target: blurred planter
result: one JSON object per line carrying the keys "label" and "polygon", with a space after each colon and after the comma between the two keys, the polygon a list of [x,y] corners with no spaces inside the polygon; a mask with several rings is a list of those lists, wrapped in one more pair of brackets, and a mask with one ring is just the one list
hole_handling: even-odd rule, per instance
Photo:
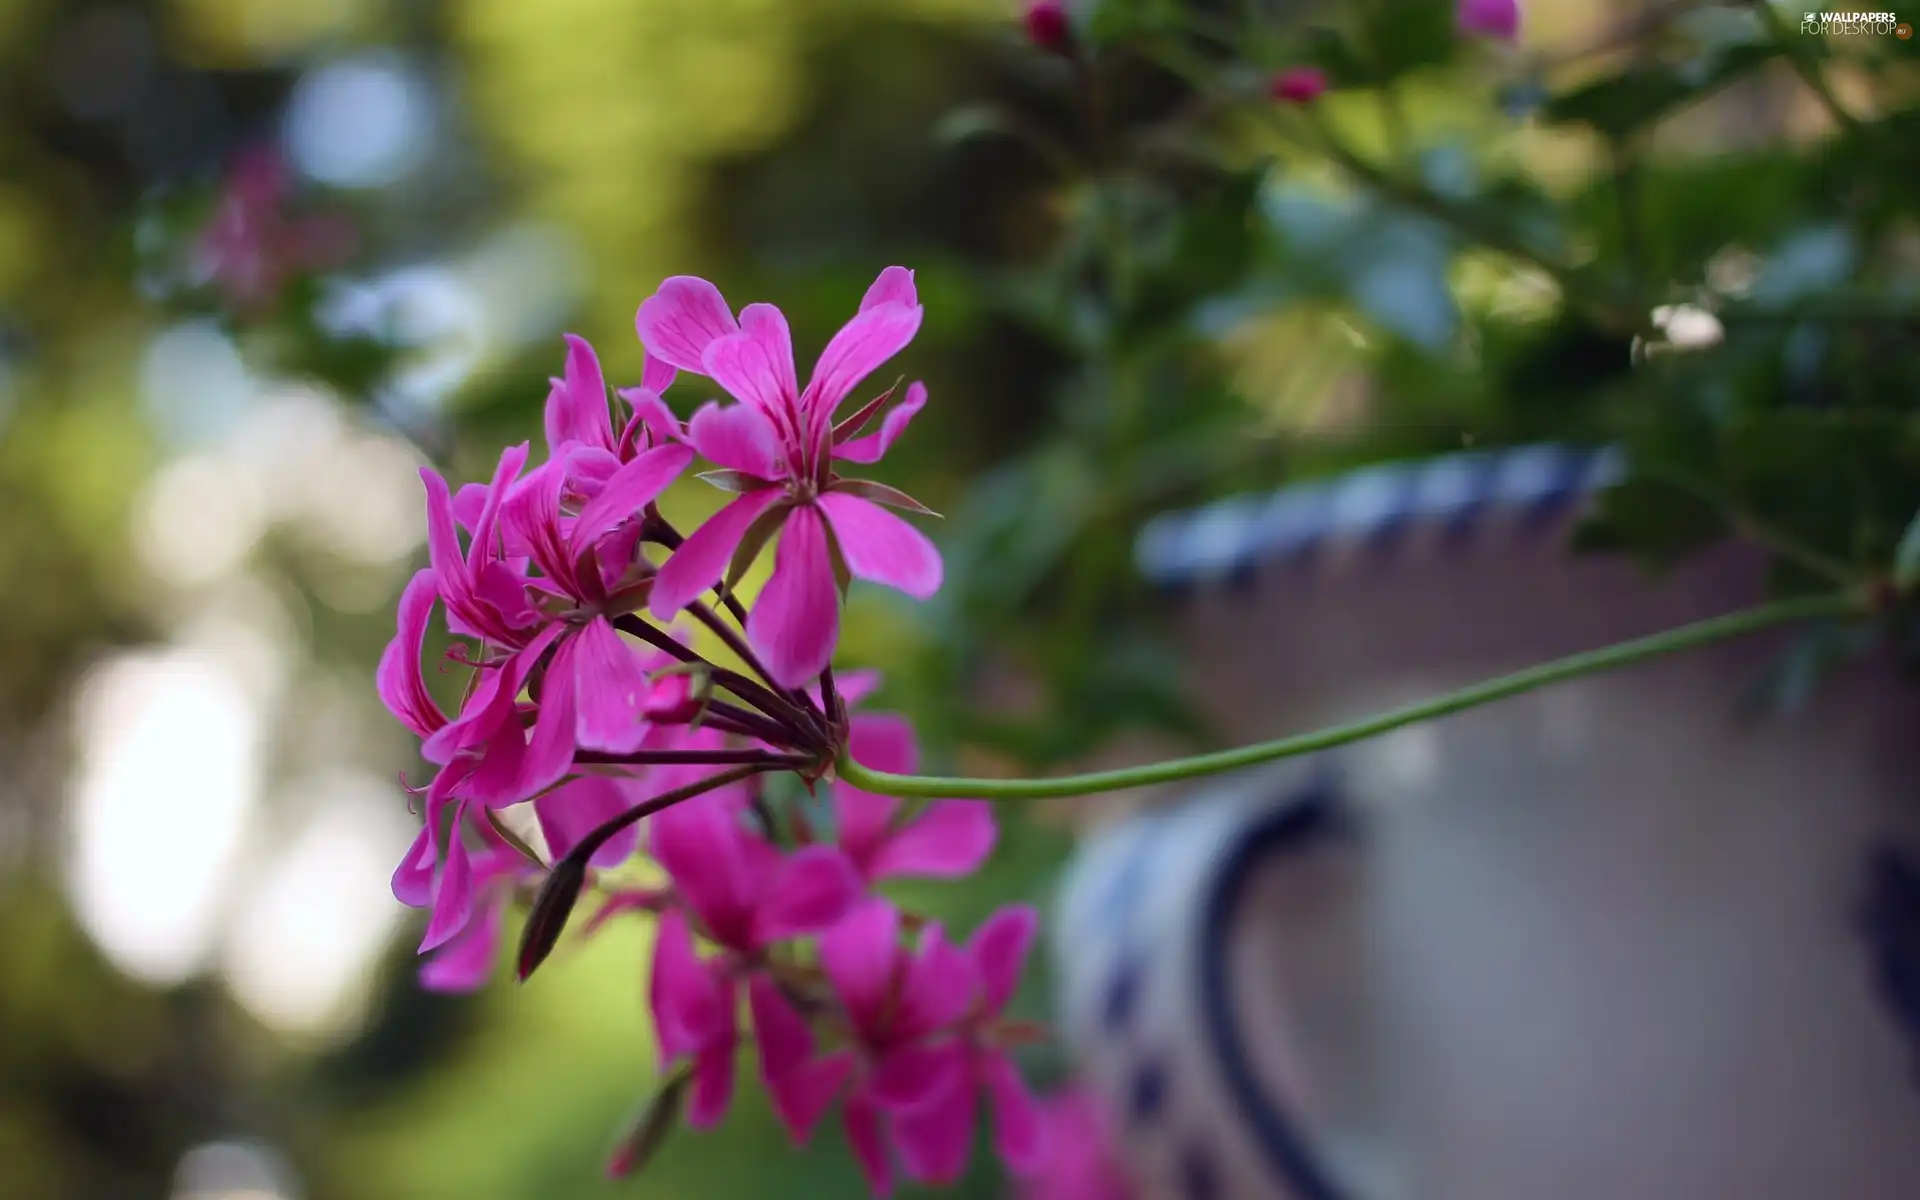
{"label": "blurred planter", "polygon": [[[1842,668],[1795,716],[1741,717],[1738,702],[1791,634],[1750,638],[1570,683],[1356,745],[1314,763],[1285,763],[1171,796],[1091,840],[1066,877],[1057,927],[1064,1023],[1146,1195],[1446,1200],[1884,1198],[1920,1196],[1920,1096],[1895,1011],[1883,1001],[1856,915],[1876,847],[1920,844],[1920,695],[1877,660]],[[1196,696],[1237,743],[1318,727],[1536,662],[1727,611],[1760,599],[1763,562],[1731,546],[1657,581],[1620,562],[1570,559],[1563,538],[1579,501],[1618,469],[1609,458],[1537,448],[1369,471],[1324,485],[1163,519],[1141,539],[1143,567],[1184,594],[1176,621]]]}

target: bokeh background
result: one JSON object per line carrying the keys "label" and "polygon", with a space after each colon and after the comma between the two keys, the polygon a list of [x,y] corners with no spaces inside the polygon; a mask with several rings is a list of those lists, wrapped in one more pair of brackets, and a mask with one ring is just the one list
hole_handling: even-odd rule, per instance
{"label": "bokeh background", "polygon": [[[1858,43],[1824,68],[1850,128],[1746,5],[1530,3],[1519,46],[1453,39],[1450,4],[1336,7],[1119,1],[1078,7],[1084,38],[1111,41],[1091,114],[1072,65],[1029,44],[1010,0],[0,0],[0,1124],[0,1198],[511,1197],[854,1195],[860,1185],[840,1144],[793,1152],[756,1099],[716,1135],[678,1138],[638,1185],[603,1181],[605,1151],[653,1082],[639,928],[558,956],[533,986],[436,997],[415,984],[416,916],[391,899],[386,878],[415,829],[397,778],[419,764],[370,687],[399,588],[424,554],[418,465],[473,479],[538,424],[565,330],[593,339],[614,381],[638,378],[633,310],[665,274],[696,273],[788,311],[803,360],[837,328],[882,266],[914,266],[928,318],[901,366],[934,397],[883,474],[939,510],[951,584],[931,606],[857,590],[841,660],[888,671],[883,703],[915,714],[937,768],[1040,770],[1210,740],[1172,685],[1174,657],[1131,560],[1133,533],[1155,511],[1370,460],[1537,439],[1640,439],[1697,469],[1684,489],[1637,480],[1617,493],[1591,542],[1671,557],[1734,528],[1726,497],[1849,563],[1885,560],[1915,505],[1916,89],[1905,45]],[[1314,53],[1345,83],[1325,105],[1353,147],[1406,168],[1416,202],[1372,192],[1329,160],[1229,111],[1167,63],[1196,62],[1257,102],[1265,74]],[[1074,826],[1069,805],[1009,817],[991,869],[913,902],[964,927],[1006,899],[1044,900]],[[240,222],[289,265],[284,278],[242,279],[204,253],[220,221]],[[1725,310],[1685,336],[1653,304]],[[714,507],[697,483],[670,497],[670,516]],[[1007,1194],[985,1159],[964,1194]],[[1177,42],[1173,59],[1127,51],[1127,39]],[[684,414],[707,395],[690,380],[668,397]],[[1023,1004],[1044,1013],[1044,971]]]}

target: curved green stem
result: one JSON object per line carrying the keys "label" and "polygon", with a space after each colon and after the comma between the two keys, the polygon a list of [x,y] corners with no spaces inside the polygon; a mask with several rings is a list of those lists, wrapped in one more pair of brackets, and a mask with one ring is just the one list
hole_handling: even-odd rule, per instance
{"label": "curved green stem", "polygon": [[1076,796],[1196,778],[1337,747],[1585,675],[1618,668],[1725,639],[1800,621],[1864,614],[1869,608],[1864,595],[1850,591],[1780,600],[1530,667],[1420,702],[1322,730],[1228,750],[1128,768],[1048,779],[951,778],[893,774],[865,768],[843,751],[837,765],[839,778],[870,792],[901,797],[974,798],[1004,800]]}

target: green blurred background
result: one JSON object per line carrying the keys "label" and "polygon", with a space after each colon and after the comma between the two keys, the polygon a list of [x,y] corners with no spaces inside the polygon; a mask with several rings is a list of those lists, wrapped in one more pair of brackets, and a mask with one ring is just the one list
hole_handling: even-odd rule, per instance
{"label": "green blurred background", "polygon": [[[1071,66],[1026,44],[1012,0],[0,0],[0,942],[0,1199],[295,1195],[314,1198],[858,1195],[857,1173],[832,1133],[812,1153],[789,1150],[753,1089],[721,1133],[676,1139],[640,1184],[607,1184],[599,1168],[625,1118],[653,1087],[640,929],[622,928],[562,953],[534,985],[447,999],[414,983],[415,918],[386,889],[413,822],[395,778],[419,764],[369,686],[399,588],[423,554],[418,465],[476,478],[505,441],[533,437],[566,330],[591,337],[617,385],[638,377],[632,312],[664,274],[707,274],[732,300],[780,303],[806,360],[889,263],[916,268],[927,324],[900,364],[934,399],[880,471],[940,511],[951,585],[926,608],[857,589],[840,661],[888,670],[882,704],[915,714],[937,767],[1039,769],[1209,739],[1169,686],[1171,659],[1132,567],[1131,535],[1153,511],[1373,459],[1543,438],[1626,440],[1688,466],[1695,489],[1623,488],[1592,540],[1662,558],[1715,539],[1753,511],[1848,563],[1883,562],[1920,497],[1914,422],[1915,93],[1905,46],[1856,47],[1829,74],[1864,126],[1838,124],[1745,6],[1530,4],[1522,48],[1455,43],[1448,5],[1396,1],[1362,8],[1123,1],[1079,6],[1086,38],[1112,42],[1090,117]],[[168,273],[236,153],[278,144],[297,175],[296,206],[354,222],[354,256],[253,311],[234,311]],[[1125,44],[1166,38],[1258,103],[1262,75],[1312,52],[1343,86],[1324,106],[1353,148],[1404,169],[1415,197],[1378,194]],[[1069,811],[1009,818],[993,866],[969,883],[911,897],[964,929],[1004,900],[1041,901],[1071,840]],[[1731,304],[1717,349],[1658,358],[1649,303]],[[696,484],[672,495],[668,513],[693,518],[715,501]],[[985,1160],[964,1195],[1005,1194]],[[684,414],[708,394],[689,380],[668,397]],[[1580,280],[1617,305],[1572,304]],[[1044,971],[1022,1004],[1044,1013]]]}

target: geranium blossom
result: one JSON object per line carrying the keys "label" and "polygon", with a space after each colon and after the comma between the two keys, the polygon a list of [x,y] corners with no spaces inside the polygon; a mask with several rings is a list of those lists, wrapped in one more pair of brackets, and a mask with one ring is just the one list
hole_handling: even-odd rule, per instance
{"label": "geranium blossom", "polygon": [[884,271],[865,295],[857,315],[829,342],[803,392],[797,381],[790,334],[784,316],[770,304],[749,304],[736,320],[718,289],[704,279],[672,277],[638,309],[636,328],[649,353],[675,368],[706,373],[742,403],[706,405],[688,422],[687,438],[700,453],[723,469],[708,478],[741,494],[692,534],[663,565],[652,592],[651,612],[667,620],[701,593],[721,582],[745,542],[749,556],[777,529],[782,531],[773,573],[752,610],[745,633],[779,684],[801,687],[827,665],[837,640],[840,602],[836,562],[851,574],[924,599],[939,589],[943,572],[940,556],[927,537],[875,501],[918,510],[917,502],[883,485],[841,477],[834,462],[876,463],[926,401],[925,388],[916,382],[874,433],[857,436],[885,402],[885,395],[836,426],[836,411],[857,385],[912,340],[922,317],[911,272],[895,266]]}

